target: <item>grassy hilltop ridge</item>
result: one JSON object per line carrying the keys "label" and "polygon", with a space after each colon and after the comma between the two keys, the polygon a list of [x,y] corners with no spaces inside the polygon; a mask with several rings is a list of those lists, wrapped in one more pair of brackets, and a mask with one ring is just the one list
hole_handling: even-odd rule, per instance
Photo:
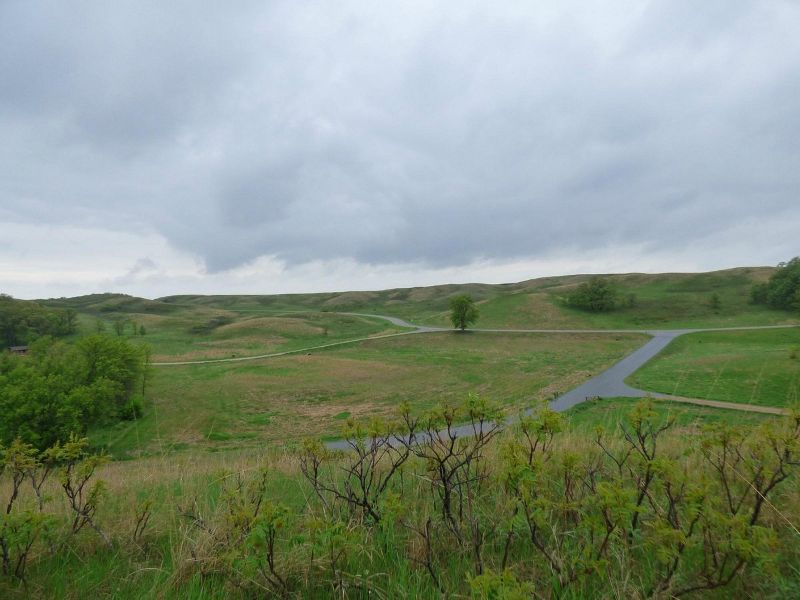
{"label": "grassy hilltop ridge", "polygon": [[[752,285],[766,281],[775,270],[771,267],[741,267],[707,273],[623,274],[602,275],[614,286],[622,300],[633,299],[608,314],[590,314],[565,305],[564,298],[580,284],[591,279],[594,275],[576,275],[540,278],[505,284],[453,284],[372,291],[353,291],[321,293],[261,295],[174,295],[151,300],[116,294],[95,294],[83,297],[42,300],[45,305],[73,308],[85,313],[99,316],[126,313],[157,315],[176,315],[278,313],[293,311],[368,312],[402,317],[423,324],[447,324],[448,301],[452,296],[464,293],[471,295],[481,307],[481,327],[536,327],[613,328],[622,326],[639,327],[695,327],[778,323],[796,320],[796,315],[767,309],[749,302]],[[712,293],[720,299],[716,309],[709,304]]]}
{"label": "grassy hilltop ridge", "polygon": [[[766,324],[790,321],[793,315],[768,310],[750,303],[750,290],[753,285],[767,280],[774,271],[772,267],[744,267],[707,273],[619,274],[603,276],[613,284],[622,300],[635,296],[632,306],[622,306],[609,314],[591,314],[565,305],[564,298],[580,284],[591,279],[592,275],[579,275],[538,278],[510,284],[462,284],[386,290],[316,294],[221,296],[172,296],[159,299],[163,303],[241,311],[290,310],[356,311],[399,316],[421,324],[448,325],[448,302],[453,295],[468,293],[475,299],[481,310],[480,327],[559,328],[633,328],[703,327]],[[715,309],[710,306],[711,294],[719,296],[720,306]]]}

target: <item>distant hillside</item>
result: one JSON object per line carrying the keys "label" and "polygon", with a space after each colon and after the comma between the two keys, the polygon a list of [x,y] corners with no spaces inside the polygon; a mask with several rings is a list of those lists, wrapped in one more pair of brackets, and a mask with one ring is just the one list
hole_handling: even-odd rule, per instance
{"label": "distant hillside", "polygon": [[[401,316],[420,323],[446,324],[449,299],[456,294],[468,293],[481,305],[481,326],[514,327],[553,327],[690,326],[715,326],[780,322],[792,318],[792,314],[766,310],[749,303],[750,288],[756,283],[767,281],[774,267],[745,267],[705,273],[625,274],[600,275],[610,281],[629,305],[604,315],[589,314],[566,306],[564,299],[576,286],[596,276],[590,274],[539,278],[510,284],[456,284],[374,291],[352,291],[313,294],[178,296],[160,297],[159,302],[173,305],[210,307],[242,312],[316,310],[368,312]],[[719,307],[712,307],[709,300],[713,293],[719,298]]]}
{"label": "distant hillside", "polygon": [[151,300],[123,294],[104,293],[102,294],[94,294],[70,298],[48,299],[39,301],[42,305],[61,308],[71,308],[86,313],[93,314],[116,313],[168,314],[176,312],[180,308],[157,300]]}
{"label": "distant hillside", "polygon": [[48,306],[74,309],[96,317],[115,314],[176,316],[184,320],[207,318],[211,311],[221,311],[229,315],[276,314],[301,311],[326,312],[359,312],[399,316],[421,324],[448,325],[448,306],[451,296],[467,292],[478,302],[481,314],[478,326],[514,328],[646,328],[713,327],[797,322],[797,315],[790,312],[770,309],[750,303],[750,290],[754,284],[766,281],[775,269],[771,267],[744,267],[704,273],[624,274],[601,275],[613,285],[621,301],[618,309],[602,314],[589,313],[567,305],[566,298],[577,286],[597,276],[588,274],[538,278],[510,284],[455,284],[370,291],[349,291],[325,293],[263,295],[175,295],[151,300],[119,294],[96,294],[74,298],[39,301]]}

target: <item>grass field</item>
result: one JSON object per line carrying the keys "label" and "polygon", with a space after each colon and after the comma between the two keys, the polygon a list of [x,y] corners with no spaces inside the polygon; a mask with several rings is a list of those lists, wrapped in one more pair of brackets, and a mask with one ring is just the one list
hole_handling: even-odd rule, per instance
{"label": "grass field", "polygon": [[200,322],[195,322],[166,317],[152,317],[139,321],[145,323],[149,332],[142,341],[152,345],[154,362],[166,362],[239,357],[293,350],[338,342],[346,340],[398,332],[403,330],[380,319],[321,313],[293,313],[264,316],[238,315],[218,315]]}
{"label": "grass field", "polygon": [[[422,407],[477,391],[512,406],[567,390],[616,361],[645,340],[629,336],[550,336],[425,334],[345,346],[264,361],[178,367],[156,367],[151,379],[147,411],[139,421],[91,431],[94,441],[121,457],[171,450],[236,448],[295,441],[308,434],[335,437],[348,417],[389,414],[403,400]],[[563,297],[588,276],[553,277],[505,285],[466,284],[380,291],[266,296],[177,296],[153,300],[108,294],[45,301],[52,305],[78,309],[81,333],[93,332],[101,321],[109,332],[119,318],[146,327],[146,336],[133,336],[127,326],[126,337],[151,346],[153,362],[237,358],[304,348],[403,331],[383,320],[338,314],[347,310],[398,316],[414,322],[447,326],[448,298],[457,293],[471,293],[479,303],[481,315],[477,326],[505,328],[656,328],[735,326],[795,322],[797,316],[748,303],[751,284],[768,278],[772,268],[750,268],[698,274],[610,275],[622,298],[635,294],[635,305],[604,314],[592,314],[564,306]],[[655,391],[705,398],[783,406],[797,398],[797,362],[789,359],[792,332],[720,335],[719,343],[691,344],[698,337],[681,338],[660,357],[632,378],[631,384]],[[712,293],[720,297],[720,307],[713,310],[708,302]]]}
{"label": "grass field", "polygon": [[295,442],[306,436],[337,436],[348,417],[390,416],[401,402],[407,402],[417,409],[430,407],[442,400],[459,401],[470,392],[478,392],[512,409],[572,388],[607,367],[643,343],[646,338],[640,335],[568,334],[504,334],[444,332],[421,334],[366,342],[303,354],[251,362],[155,368],[152,376],[145,415],[135,423],[127,422],[90,432],[95,444],[107,447],[117,458],[172,449],[215,449]]}
{"label": "grass field", "polygon": [[685,335],[676,339],[663,352],[628,379],[630,384],[641,389],[689,397],[783,407],[795,405],[800,401],[800,328],[774,330],[729,332],[708,332]]}
{"label": "grass field", "polygon": [[[651,400],[653,408],[661,420],[674,419],[676,432],[685,435],[702,435],[704,426],[714,424],[756,426],[765,422],[775,422],[781,417],[757,413],[751,413],[685,404],[669,401]],[[591,400],[575,406],[564,414],[572,429],[578,431],[592,431],[599,427],[609,430],[614,430],[640,399],[624,398],[604,398],[597,400]]]}

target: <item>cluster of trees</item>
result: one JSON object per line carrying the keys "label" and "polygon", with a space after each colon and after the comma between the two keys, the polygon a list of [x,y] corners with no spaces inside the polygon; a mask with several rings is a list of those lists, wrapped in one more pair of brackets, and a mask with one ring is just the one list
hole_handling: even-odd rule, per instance
{"label": "cluster of trees", "polygon": [[[567,304],[574,307],[593,312],[605,312],[613,310],[618,306],[618,295],[616,290],[612,284],[606,279],[599,277],[593,277],[592,279],[579,285],[577,288],[567,295]],[[636,303],[635,297],[627,299],[631,305]]]}
{"label": "cluster of trees", "polygon": [[[120,317],[114,320],[113,323],[114,330],[117,336],[123,336],[130,325],[131,335],[136,335],[143,336],[147,333],[144,324],[138,324],[133,320]],[[97,320],[97,331],[100,332],[105,331],[105,322],[102,320]]]}
{"label": "cluster of trees", "polygon": [[77,312],[72,309],[51,309],[31,301],[17,300],[5,294],[0,294],[0,348],[17,345],[24,345],[42,336],[62,336],[75,333],[77,324]]}
{"label": "cluster of trees", "polygon": [[90,424],[118,419],[130,419],[139,415],[142,408],[142,397],[146,383],[149,352],[148,347],[132,344],[123,339],[100,335],[83,337],[73,345],[45,337],[31,344],[30,353],[24,357],[5,352],[0,357],[0,442],[7,444],[18,438],[40,449],[51,446],[59,440],[64,441],[72,434],[84,434]]}
{"label": "cluster of trees", "polygon": [[800,257],[796,257],[787,262],[779,264],[777,269],[767,282],[754,285],[751,291],[751,300],[757,304],[764,304],[772,308],[788,310],[800,310]]}

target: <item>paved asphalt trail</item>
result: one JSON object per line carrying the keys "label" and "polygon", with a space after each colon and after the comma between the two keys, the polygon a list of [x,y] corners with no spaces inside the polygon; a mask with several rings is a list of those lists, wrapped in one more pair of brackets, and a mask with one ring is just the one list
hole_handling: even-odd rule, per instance
{"label": "paved asphalt trail", "polygon": [[[756,326],[667,330],[601,329],[484,329],[478,328],[469,330],[475,332],[508,333],[598,333],[605,334],[638,333],[652,336],[648,342],[604,371],[570,391],[560,395],[551,402],[551,408],[559,413],[592,398],[615,397],[647,397],[705,406],[771,414],[787,414],[781,408],[682,397],[639,390],[626,384],[624,380],[661,351],[674,339],[685,334],[710,331],[735,331],[791,328],[797,325],[778,325],[774,326]],[[248,357],[159,363],[153,363],[153,366],[170,366],[208,364],[256,360],[308,352],[358,342],[418,334],[452,331],[448,328],[415,325],[398,317],[361,313],[338,313],[348,315],[383,319],[397,326],[411,329],[409,331],[378,336],[359,338],[300,349]],[[466,425],[455,428],[458,435],[474,435],[472,426]],[[344,440],[325,444],[332,449],[349,448]]]}
{"label": "paved asphalt trail", "polygon": [[[626,384],[624,380],[660,352],[676,338],[684,334],[708,331],[729,331],[775,329],[797,327],[792,325],[779,326],[755,326],[666,330],[598,329],[486,329],[476,328],[469,331],[500,333],[599,333],[604,334],[637,333],[653,336],[648,342],[603,372],[591,378],[578,387],[555,398],[551,403],[551,408],[559,413],[589,399],[599,397],[649,397],[714,407],[775,414],[786,414],[783,409],[763,406],[688,398],[639,390]],[[452,331],[445,328],[419,326],[395,317],[354,313],[346,313],[356,316],[368,316],[379,317],[399,326],[417,328],[416,332]]]}

